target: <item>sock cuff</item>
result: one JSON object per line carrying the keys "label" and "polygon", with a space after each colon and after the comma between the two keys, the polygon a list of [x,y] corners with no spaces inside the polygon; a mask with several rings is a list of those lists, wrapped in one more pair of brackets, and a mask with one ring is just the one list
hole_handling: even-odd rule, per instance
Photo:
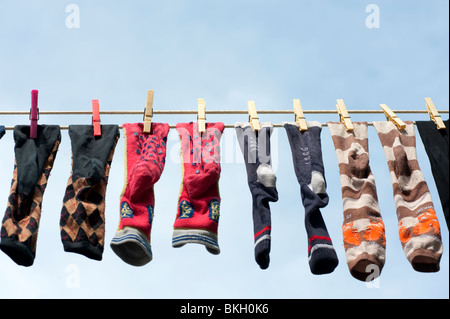
{"label": "sock cuff", "polygon": [[16,264],[27,267],[33,265],[35,257],[35,253],[30,249],[30,246],[23,242],[20,242],[13,238],[2,238],[0,244],[0,249],[12,259]]}
{"label": "sock cuff", "polygon": [[115,235],[111,241],[110,246],[115,253],[125,262],[131,265],[136,266],[141,266],[146,264],[152,260],[152,252],[150,243],[142,232],[135,228],[131,227],[124,227],[118,230]]}
{"label": "sock cuff", "polygon": [[[317,121],[307,121],[307,126],[308,128],[313,127],[317,127],[322,128],[322,126],[321,122]],[[284,126],[288,125],[292,125],[298,127],[299,127],[299,124],[297,122],[283,121],[282,124]]]}
{"label": "sock cuff", "polygon": [[94,245],[88,241],[73,242],[69,240],[63,240],[62,243],[63,243],[63,247],[65,252],[71,252],[83,255],[91,259],[100,261],[102,258],[103,250],[104,250],[103,246],[98,244]]}
{"label": "sock cuff", "polygon": [[207,250],[211,253],[215,255],[220,254],[220,249],[218,243],[217,234],[207,230],[201,229],[175,228],[174,229],[172,241],[172,247],[176,248],[184,246],[185,244],[192,243],[200,244],[204,245]]}

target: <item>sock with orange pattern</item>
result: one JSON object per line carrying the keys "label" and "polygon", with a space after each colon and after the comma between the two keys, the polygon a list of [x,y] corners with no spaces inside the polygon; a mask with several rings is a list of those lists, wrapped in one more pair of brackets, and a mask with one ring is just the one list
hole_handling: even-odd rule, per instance
{"label": "sock with orange pattern", "polygon": [[414,126],[413,122],[407,120],[405,129],[400,130],[390,121],[372,122],[379,137],[385,153],[393,186],[394,199],[397,213],[400,240],[404,251],[408,260],[416,271],[425,272],[434,272],[439,271],[439,264],[443,249],[440,232],[440,228],[428,187],[418,163],[416,153],[416,144]]}

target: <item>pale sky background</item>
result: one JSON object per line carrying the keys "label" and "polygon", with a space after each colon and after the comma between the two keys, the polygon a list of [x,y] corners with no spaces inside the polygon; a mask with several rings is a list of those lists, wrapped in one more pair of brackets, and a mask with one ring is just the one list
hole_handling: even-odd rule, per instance
{"label": "pale sky background", "polygon": [[[255,100],[257,109],[292,110],[292,99],[299,97],[305,110],[334,110],[337,98],[343,98],[348,109],[379,109],[379,103],[385,103],[393,109],[426,110],[424,97],[431,97],[439,110],[449,106],[449,2],[444,0],[422,1],[349,1],[259,1],[251,0],[203,1],[112,1],[96,0],[10,1],[0,0],[0,110],[30,110],[30,90],[38,88],[40,110],[91,110],[91,99],[100,99],[100,110],[144,110],[147,89],[155,90],[154,110],[197,110],[197,98],[205,98],[207,110],[247,110],[247,100]],[[62,141],[45,195],[34,266],[27,268],[16,265],[6,254],[0,252],[0,298],[372,298],[449,298],[449,235],[426,154],[417,132],[418,160],[429,186],[440,222],[444,247],[440,272],[431,274],[414,272],[400,246],[390,178],[382,147],[372,126],[368,128],[371,167],[375,177],[387,239],[386,263],[376,287],[371,288],[351,276],[347,267],[342,238],[342,201],[336,155],[328,129],[324,127],[322,134],[324,162],[330,203],[322,212],[340,262],[333,273],[321,276],[312,275],[307,260],[307,244],[303,208],[285,130],[276,127],[272,139],[274,165],[280,201],[272,204],[272,247],[270,268],[262,271],[254,260],[250,193],[242,160],[233,129],[226,129],[223,137],[221,191],[222,201],[219,228],[220,256],[211,255],[201,245],[190,245],[176,249],[170,246],[181,178],[178,137],[175,129],[170,132],[166,167],[155,189],[156,202],[152,236],[153,261],[142,267],[131,267],[114,254],[108,245],[118,225],[120,193],[123,185],[123,133],[116,149],[106,196],[106,243],[102,262],[94,261],[80,255],[64,252],[59,233],[59,217],[70,168],[70,140],[66,130],[62,132]],[[12,130],[0,140],[1,194],[6,209],[14,161]],[[90,116],[41,116],[40,124],[90,124]],[[372,3],[380,7],[380,29],[366,28],[366,6]],[[80,28],[66,28],[66,7],[74,3],[80,8]],[[207,115],[207,120],[232,124],[249,119],[244,115]],[[195,115],[169,116],[159,115],[153,121],[173,123],[195,121]],[[141,116],[103,116],[103,124],[143,121]],[[3,116],[0,125],[29,124],[28,116]],[[260,120],[278,123],[293,120],[293,115],[260,115]],[[385,120],[383,115],[353,115],[353,121]],[[307,116],[307,120],[337,121],[337,114]],[[428,120],[428,114],[399,114],[403,120]],[[71,280],[78,273],[79,287],[70,287]]]}

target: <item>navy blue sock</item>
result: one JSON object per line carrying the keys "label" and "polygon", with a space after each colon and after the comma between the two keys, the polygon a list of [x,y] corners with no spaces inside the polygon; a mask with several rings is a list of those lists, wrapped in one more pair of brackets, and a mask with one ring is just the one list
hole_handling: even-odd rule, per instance
{"label": "navy blue sock", "polygon": [[235,127],[240,147],[243,154],[246,167],[249,188],[252,195],[252,209],[254,229],[254,245],[255,259],[261,269],[267,269],[270,263],[271,225],[271,213],[269,203],[278,201],[278,193],[276,187],[276,177],[271,167],[270,146],[270,138],[272,127],[271,123],[261,123],[261,128],[257,133],[253,131],[249,123],[236,123]]}
{"label": "navy blue sock", "polygon": [[321,124],[318,122],[308,122],[308,131],[300,131],[296,123],[283,123],[288,137],[292,152],[294,168],[300,187],[300,191],[305,212],[305,225],[308,238],[308,258],[311,271],[314,274],[323,274],[332,273],[338,264],[338,259],[321,213],[319,209],[325,207],[328,203],[328,196],[326,190],[326,185],[322,155],[320,133],[321,135]]}

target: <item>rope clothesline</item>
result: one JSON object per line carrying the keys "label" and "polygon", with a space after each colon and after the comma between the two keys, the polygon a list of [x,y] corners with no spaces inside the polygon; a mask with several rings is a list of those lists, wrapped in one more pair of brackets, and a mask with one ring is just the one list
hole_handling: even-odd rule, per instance
{"label": "rope clothesline", "polygon": [[[198,114],[198,111],[192,110],[153,110],[153,115],[183,115]],[[92,115],[92,111],[39,111],[39,115]],[[144,115],[144,111],[132,110],[104,110],[99,112],[100,114],[109,115]],[[224,114],[228,115],[235,114],[248,114],[248,111],[244,110],[208,110],[206,114]],[[348,113],[353,114],[384,114],[384,110],[347,110]],[[293,110],[258,110],[258,114],[288,114],[293,115]],[[303,114],[337,114],[337,110],[303,110]],[[428,110],[393,110],[393,112],[400,114],[427,114]],[[30,111],[0,111],[0,116],[5,115],[29,115]],[[437,112],[444,114],[448,114],[450,110],[440,110]],[[234,128],[234,124],[226,124],[224,128]],[[283,124],[273,124],[273,127],[283,127]],[[6,130],[12,130],[15,128],[7,125]],[[59,127],[64,130],[68,129],[68,125]],[[327,126],[327,123],[322,123],[322,126]],[[168,125],[172,128],[175,128],[175,125]],[[372,125],[372,123],[368,121],[368,125]]]}

